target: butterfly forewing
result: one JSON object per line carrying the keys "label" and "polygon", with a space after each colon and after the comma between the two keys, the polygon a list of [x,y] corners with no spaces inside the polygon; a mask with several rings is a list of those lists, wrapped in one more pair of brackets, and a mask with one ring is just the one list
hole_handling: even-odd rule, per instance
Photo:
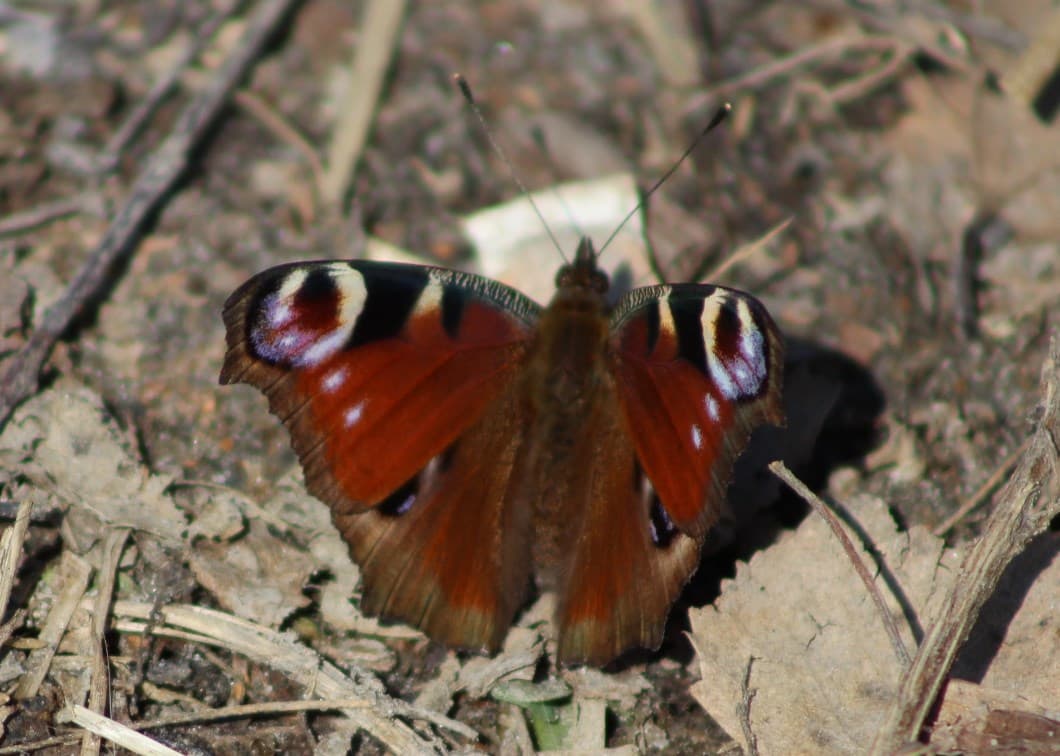
{"label": "butterfly forewing", "polygon": [[735,457],[741,452],[753,427],[765,421],[781,424],[782,340],[768,313],[756,299],[740,291],[710,285],[680,284],[633,290],[619,303],[612,317],[611,366],[616,379],[618,396],[639,460],[668,518],[684,533],[701,540],[720,514]]}
{"label": "butterfly forewing", "polygon": [[360,510],[376,504],[420,471],[483,414],[520,367],[539,307],[517,292],[487,279],[433,268],[382,263],[333,261],[279,266],[252,278],[230,297],[224,308],[228,347],[220,382],[247,382],[265,392],[272,411],[288,426],[311,492],[327,503]]}

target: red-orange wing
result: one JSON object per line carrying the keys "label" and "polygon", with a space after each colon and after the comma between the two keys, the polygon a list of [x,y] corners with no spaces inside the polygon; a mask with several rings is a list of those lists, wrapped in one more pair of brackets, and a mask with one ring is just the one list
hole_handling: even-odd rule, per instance
{"label": "red-orange wing", "polygon": [[511,516],[504,504],[512,457],[522,434],[513,380],[524,359],[539,307],[513,290],[483,278],[434,268],[354,261],[284,265],[256,275],[229,298],[224,309],[228,349],[220,379],[222,383],[247,382],[266,393],[271,411],[285,423],[303,467],[309,492],[329,505],[363,572],[366,609],[406,619],[451,644],[479,647],[496,646],[528,581],[528,560],[519,558],[526,527],[510,531],[499,526]]}
{"label": "red-orange wing", "polygon": [[559,653],[561,660],[604,663],[633,646],[656,647],[661,640],[668,611],[696,567],[705,534],[718,517],[735,460],[753,428],[763,421],[781,422],[782,344],[777,330],[761,304],[744,293],[706,285],[672,285],[633,290],[618,306],[613,316],[607,375],[585,420],[579,448],[572,453],[586,466],[575,482],[570,510],[580,514],[580,521],[570,526],[569,558],[559,585]]}
{"label": "red-orange wing", "polygon": [[636,455],[666,514],[679,531],[701,540],[717,518],[728,486],[734,461],[742,451],[753,428],[764,422],[782,424],[783,345],[779,332],[763,306],[756,299],[740,291],[710,285],[678,284],[633,290],[618,306],[612,318],[612,368],[622,409],[636,448]]}

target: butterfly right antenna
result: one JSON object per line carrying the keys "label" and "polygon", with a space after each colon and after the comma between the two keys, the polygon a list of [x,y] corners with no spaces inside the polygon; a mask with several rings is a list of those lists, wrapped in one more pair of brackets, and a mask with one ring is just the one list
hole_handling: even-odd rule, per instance
{"label": "butterfly right antenna", "polygon": [[629,212],[618,225],[600,248],[598,255],[602,253],[624,227],[636,214],[642,210],[646,202],[657,189],[672,176],[681,165],[688,158],[704,137],[722,123],[732,111],[732,104],[725,102],[718,110],[710,121],[693,140],[681,155],[663,175],[647,190],[642,198]]}

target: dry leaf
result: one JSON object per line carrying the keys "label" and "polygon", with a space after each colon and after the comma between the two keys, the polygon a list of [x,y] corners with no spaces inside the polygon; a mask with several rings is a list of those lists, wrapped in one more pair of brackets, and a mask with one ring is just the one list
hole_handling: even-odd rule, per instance
{"label": "dry leaf", "polygon": [[[621,173],[595,180],[562,184],[532,194],[531,198],[548,225],[543,224],[526,196],[474,213],[463,220],[464,231],[477,250],[482,274],[516,287],[541,304],[550,301],[554,292],[554,276],[562,260],[548,233],[550,228],[566,258],[573,258],[580,235],[587,235],[593,240],[599,253],[609,237],[638,205],[640,198],[632,175]],[[640,285],[652,282],[643,234],[642,216],[639,211],[633,214],[600,257],[598,264],[616,280],[615,272],[620,263],[634,266],[626,275],[629,283]],[[542,263],[551,259],[555,264]]]}
{"label": "dry leaf", "polygon": [[191,552],[189,563],[197,581],[214,595],[224,608],[239,616],[269,627],[278,627],[293,611],[310,603],[303,593],[303,588],[316,566],[310,555],[293,547],[284,539],[272,534],[264,522],[252,518],[245,534],[237,540],[230,542],[200,541]]}
{"label": "dry leaf", "polygon": [[165,491],[172,481],[167,477],[149,474],[127,451],[127,442],[97,395],[87,388],[72,381],[62,381],[54,388],[37,395],[20,407],[0,437],[0,458],[14,463],[35,486],[46,490],[67,504],[93,515],[106,525],[148,532],[171,544],[178,541],[187,527],[185,518]]}
{"label": "dry leaf", "polygon": [[[732,737],[742,739],[739,706],[743,698],[742,685],[750,662],[750,725],[761,753],[853,753],[865,750],[897,687],[901,669],[876,609],[826,524],[818,517],[809,517],[799,529],[739,567],[735,579],[726,583],[716,604],[691,612],[692,639],[697,652],[702,680],[693,686],[693,695]],[[899,533],[883,501],[862,495],[849,504],[850,514],[879,550],[889,573],[896,579],[907,602],[921,618],[932,596],[945,590],[952,580],[947,567],[957,565],[955,554],[943,552],[942,543],[921,526]],[[900,626],[908,650],[915,646],[912,632],[884,579],[876,578]]]}

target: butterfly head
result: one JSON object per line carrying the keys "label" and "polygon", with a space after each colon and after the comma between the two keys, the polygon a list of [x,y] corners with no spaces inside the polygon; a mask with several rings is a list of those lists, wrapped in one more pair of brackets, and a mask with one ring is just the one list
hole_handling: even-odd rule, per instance
{"label": "butterfly head", "polygon": [[605,294],[609,287],[609,280],[607,274],[598,268],[597,261],[598,256],[589,237],[583,237],[579,243],[573,262],[564,265],[556,275],[556,289],[581,289],[600,294]]}

